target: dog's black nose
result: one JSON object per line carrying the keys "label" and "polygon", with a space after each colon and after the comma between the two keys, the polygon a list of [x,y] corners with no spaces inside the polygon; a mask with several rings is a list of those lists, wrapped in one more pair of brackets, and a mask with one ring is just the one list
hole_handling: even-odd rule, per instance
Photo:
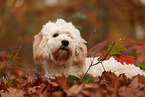
{"label": "dog's black nose", "polygon": [[69,41],[65,40],[62,40],[61,42],[63,46],[67,47],[69,45]]}

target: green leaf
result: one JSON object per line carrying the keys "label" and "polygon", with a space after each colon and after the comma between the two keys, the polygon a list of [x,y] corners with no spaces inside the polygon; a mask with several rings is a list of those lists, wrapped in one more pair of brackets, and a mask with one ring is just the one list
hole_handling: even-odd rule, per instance
{"label": "green leaf", "polygon": [[15,80],[17,78],[15,78],[8,80],[9,81],[5,84],[7,85],[12,83],[14,79]]}
{"label": "green leaf", "polygon": [[[113,47],[112,47],[112,45],[111,46],[109,46],[109,49],[111,49],[110,55],[112,56],[112,55],[116,55],[119,54],[119,55],[121,54],[120,51],[122,51],[122,50],[126,50],[126,48],[125,47],[122,47],[122,45],[121,44],[117,45],[117,44],[114,44]],[[111,47],[112,47],[112,48]]]}
{"label": "green leaf", "polygon": [[84,76],[82,80],[83,83],[87,84],[91,82],[94,82],[94,78],[92,77],[88,74]]}
{"label": "green leaf", "polygon": [[87,16],[86,15],[79,12],[79,13],[76,14],[72,16],[73,18],[86,19],[87,19]]}
{"label": "green leaf", "polygon": [[68,82],[72,83],[76,83],[80,81],[81,80],[77,77],[73,75],[69,75],[66,79]]}
{"label": "green leaf", "polygon": [[64,17],[60,17],[57,19],[66,19]]}
{"label": "green leaf", "polygon": [[15,54],[9,53],[6,55],[8,58],[12,58],[14,55]]}
{"label": "green leaf", "polygon": [[62,76],[57,76],[58,78],[62,78]]}
{"label": "green leaf", "polygon": [[82,26],[78,25],[77,25],[74,27],[80,30],[82,30]]}
{"label": "green leaf", "polygon": [[5,84],[7,85],[12,83],[13,81],[13,79],[12,79],[8,80],[9,81]]}
{"label": "green leaf", "polygon": [[96,84],[99,84],[101,82],[99,81],[95,81]]}
{"label": "green leaf", "polygon": [[137,65],[143,69],[145,69],[145,62],[143,62]]}

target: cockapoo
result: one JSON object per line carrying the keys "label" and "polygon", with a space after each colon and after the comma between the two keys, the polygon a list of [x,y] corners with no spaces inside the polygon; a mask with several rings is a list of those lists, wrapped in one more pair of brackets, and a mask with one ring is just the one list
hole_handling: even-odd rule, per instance
{"label": "cockapoo", "polygon": [[[60,76],[65,75],[66,77],[70,75],[79,76],[85,73],[87,70],[92,61],[91,62],[91,58],[86,58],[87,51],[86,42],[80,35],[80,31],[74,27],[72,23],[70,22],[66,22],[65,20],[61,19],[57,19],[57,21],[56,22],[52,22],[50,21],[44,25],[42,29],[39,34],[34,36],[33,49],[33,53],[34,59],[36,63],[40,63],[44,65],[44,69],[46,74],[45,76],[49,78],[53,78],[56,76]],[[144,71],[132,64],[127,65],[127,64],[122,65],[121,63],[116,61],[112,56],[109,60],[106,60],[102,62],[104,67],[106,71],[110,71],[115,73],[118,77],[121,74],[125,74],[128,78],[132,78],[134,76],[139,74],[145,76],[145,71]],[[93,75],[94,77],[98,76],[102,76],[101,75],[104,70],[101,64],[99,64],[95,66],[92,66],[88,73]],[[95,58],[92,64],[97,63],[97,58]]]}

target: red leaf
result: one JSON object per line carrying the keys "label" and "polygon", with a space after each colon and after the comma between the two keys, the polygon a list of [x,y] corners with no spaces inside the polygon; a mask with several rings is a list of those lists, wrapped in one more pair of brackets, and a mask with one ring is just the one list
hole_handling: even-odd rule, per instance
{"label": "red leaf", "polygon": [[2,61],[7,60],[6,53],[7,52],[4,51],[0,52],[0,62],[4,62]]}
{"label": "red leaf", "polygon": [[97,45],[92,48],[91,48],[87,54],[89,56],[96,56],[100,51],[103,47],[105,47],[108,42],[108,40],[105,40],[101,42],[97,44]]}
{"label": "red leaf", "polygon": [[137,46],[141,46],[145,45],[145,41],[141,41],[136,39],[126,38],[128,39],[123,38],[123,39],[118,40],[121,41],[129,41],[136,44]]}
{"label": "red leaf", "polygon": [[119,62],[122,64],[124,64],[124,62],[127,64],[134,64],[134,57],[133,56],[123,55],[115,55],[114,58]]}
{"label": "red leaf", "polygon": [[135,44],[134,43],[126,42],[123,44],[122,43],[123,47],[124,47],[128,50],[136,49],[135,48]]}

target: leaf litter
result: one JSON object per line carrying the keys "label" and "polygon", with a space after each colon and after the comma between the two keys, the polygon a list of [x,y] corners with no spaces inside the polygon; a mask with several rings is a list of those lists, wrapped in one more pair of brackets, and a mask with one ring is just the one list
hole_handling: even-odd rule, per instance
{"label": "leaf litter", "polygon": [[[6,59],[6,54],[2,52],[0,55],[0,97],[130,97],[145,97],[145,77],[139,75],[134,77],[130,79],[128,78],[123,74],[118,77],[114,73],[110,72],[105,72],[101,75],[103,76],[95,77],[91,77],[93,76],[86,74],[83,78],[85,79],[78,78],[74,76],[70,76],[67,78],[63,76],[61,77],[57,77],[54,79],[49,79],[34,71],[26,70],[19,68],[15,68],[10,66],[12,65],[17,56],[13,56],[13,57],[10,62]],[[125,49],[124,47],[131,48],[134,46],[133,43],[138,47],[139,46],[144,46],[145,42],[136,40],[127,39],[123,39],[113,43],[116,43],[110,47],[110,50],[102,51],[104,47],[108,44],[107,40],[100,43],[90,50],[88,53],[89,56],[102,56],[102,61],[107,59],[111,56],[115,57],[115,59],[119,62],[123,63],[124,62],[132,63],[135,61],[133,56],[123,55],[122,52],[126,50]],[[144,62],[140,57],[139,51],[142,49],[138,48],[137,47],[138,52],[137,53],[137,61]],[[121,45],[118,43],[123,41],[127,41],[131,42],[131,46],[128,44],[124,46],[124,44]],[[144,65],[141,64],[140,66],[143,68]]]}
{"label": "leaf litter", "polygon": [[[141,80],[140,79],[141,76],[137,76],[131,79],[126,78],[125,75],[120,75],[118,78],[114,73],[108,72],[104,72],[102,76],[100,78],[96,78],[97,80],[99,79],[100,81],[98,82],[94,80],[95,81],[85,84],[87,83],[80,82],[82,81],[75,83],[77,82],[72,83],[68,82],[64,76],[61,78],[56,77],[55,79],[49,80],[42,76],[38,75],[39,79],[40,80],[33,78],[33,81],[29,82],[26,81],[28,80],[26,77],[25,81],[20,81],[25,79],[20,78],[15,79],[11,80],[14,81],[8,84],[10,85],[6,85],[6,80],[2,79],[0,82],[1,82],[0,87],[0,93],[1,97],[128,97],[129,95],[132,97],[144,97],[145,95],[145,82],[144,82]],[[35,77],[31,74],[27,75],[30,76]]]}

